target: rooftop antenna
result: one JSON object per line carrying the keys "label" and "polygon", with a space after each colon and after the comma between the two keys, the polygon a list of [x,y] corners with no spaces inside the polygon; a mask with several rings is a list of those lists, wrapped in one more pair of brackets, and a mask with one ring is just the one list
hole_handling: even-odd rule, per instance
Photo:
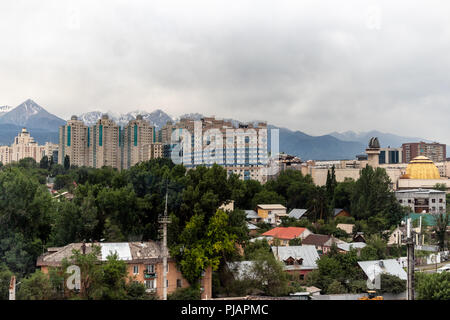
{"label": "rooftop antenna", "polygon": [[407,249],[407,300],[414,300],[414,264],[415,266],[414,259],[414,241],[412,236],[411,227],[411,218],[407,217],[407,237],[406,241]]}
{"label": "rooftop antenna", "polygon": [[170,222],[170,219],[168,215],[168,181],[166,181],[165,209],[164,213],[161,217],[160,215],[159,222],[161,226],[162,224],[163,234],[162,256],[163,260],[163,300],[167,300],[167,260],[168,256],[167,243],[167,224],[171,223]]}

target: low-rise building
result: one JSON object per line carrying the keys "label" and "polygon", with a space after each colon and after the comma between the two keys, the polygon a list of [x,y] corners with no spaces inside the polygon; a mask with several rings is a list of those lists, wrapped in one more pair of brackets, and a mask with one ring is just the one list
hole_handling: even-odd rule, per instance
{"label": "low-rise building", "polygon": [[[163,267],[162,248],[160,242],[151,241],[146,242],[130,242],[82,244],[84,243],[72,243],[63,247],[48,248],[46,253],[40,256],[37,261],[37,265],[43,273],[49,274],[49,268],[61,266],[63,259],[69,259],[73,254],[72,250],[77,250],[81,252],[90,253],[95,245],[100,247],[101,252],[98,257],[99,261],[104,262],[109,255],[117,253],[120,260],[126,261],[128,274],[133,280],[144,284],[148,292],[155,293],[159,298],[163,298]],[[181,272],[177,267],[175,260],[169,257],[167,267],[167,278],[166,282],[167,292],[169,294],[180,288],[189,287],[189,283],[183,276]],[[211,297],[212,291],[212,269],[208,268],[201,279],[202,299],[207,299]]]}
{"label": "low-rise building", "polygon": [[286,207],[280,204],[258,204],[256,210],[257,214],[262,218],[264,222],[274,225],[279,225],[281,222],[281,218],[284,217],[288,216],[286,212]]}
{"label": "low-rise building", "polygon": [[314,270],[319,269],[316,262],[319,258],[316,248],[312,245],[302,245],[300,246],[275,246],[271,247],[272,252],[277,260],[283,262],[285,271],[291,274],[299,275],[300,280],[304,280],[308,273]]}
{"label": "low-rise building", "polygon": [[446,212],[446,192],[444,191],[429,189],[420,189],[402,190],[396,191],[395,195],[400,204],[410,208],[412,212],[417,213],[439,213]]}
{"label": "low-rise building", "polygon": [[337,245],[345,242],[333,236],[328,235],[314,234],[310,234],[303,240],[302,241],[302,245],[314,245],[316,249],[320,255],[328,253],[330,250],[332,245],[335,244]]}
{"label": "low-rise building", "polygon": [[306,214],[307,210],[308,209],[304,209],[294,208],[289,212],[288,216],[291,218],[298,220],[304,216]]}
{"label": "low-rise building", "polygon": [[268,239],[269,244],[273,243],[276,238],[280,246],[289,246],[289,241],[296,239],[304,239],[313,233],[306,228],[298,227],[277,227],[261,234]]}

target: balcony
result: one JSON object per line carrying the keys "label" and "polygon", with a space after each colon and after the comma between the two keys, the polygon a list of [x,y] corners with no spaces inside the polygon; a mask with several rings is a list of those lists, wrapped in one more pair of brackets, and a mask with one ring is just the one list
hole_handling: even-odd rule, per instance
{"label": "balcony", "polygon": [[144,279],[152,279],[157,277],[157,274],[154,272],[144,272]]}

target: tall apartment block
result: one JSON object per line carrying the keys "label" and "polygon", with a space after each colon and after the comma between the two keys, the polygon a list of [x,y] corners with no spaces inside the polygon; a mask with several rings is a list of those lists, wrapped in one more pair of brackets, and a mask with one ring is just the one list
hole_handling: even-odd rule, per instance
{"label": "tall apartment block", "polygon": [[[233,173],[239,175],[243,180],[254,179],[264,182],[266,178],[264,171],[266,167],[268,159],[267,150],[267,127],[266,123],[251,124],[239,124],[236,128],[231,122],[217,119],[213,117],[205,117],[200,120],[182,119],[177,124],[168,123],[162,130],[162,140],[165,144],[165,148],[164,152],[166,157],[171,157],[173,160],[181,162],[188,168],[193,168],[200,165],[210,166],[215,163],[225,167],[228,173]],[[168,140],[169,132],[172,136],[172,140]]]}
{"label": "tall apartment block", "polygon": [[141,115],[137,115],[136,120],[131,120],[125,127],[123,131],[123,168],[129,168],[140,162],[151,159],[155,152],[153,152],[153,145],[156,144],[156,139],[155,128],[148,122],[144,120]]}
{"label": "tall apartment block", "polygon": [[133,166],[139,162],[162,156],[162,144],[154,142],[155,137],[154,127],[144,120],[138,115],[136,120],[132,120],[123,128],[119,126],[111,119],[107,115],[103,115],[94,126],[88,127],[74,115],[65,126],[60,127],[60,149],[58,163],[63,164],[65,155],[69,156],[71,164],[79,166],[87,166],[96,168],[100,168],[104,166],[110,166],[119,170]]}
{"label": "tall apartment block", "polygon": [[121,168],[119,138],[119,127],[113,120],[109,119],[108,115],[102,115],[101,119],[99,119],[95,125],[89,128],[89,166],[97,168],[100,168],[104,166],[108,166],[119,169]]}
{"label": "tall apartment block", "polygon": [[63,164],[65,156],[68,155],[72,165],[81,166],[87,166],[89,159],[88,149],[89,135],[89,128],[85,125],[83,121],[79,120],[76,116],[72,116],[71,120],[67,121],[67,124],[59,128],[59,144],[58,163]]}
{"label": "tall apartment block", "polygon": [[418,156],[425,156],[434,162],[442,162],[446,160],[446,145],[434,142],[434,143],[419,142],[417,143],[406,143],[402,144],[402,157],[404,163],[409,163],[413,159]]}

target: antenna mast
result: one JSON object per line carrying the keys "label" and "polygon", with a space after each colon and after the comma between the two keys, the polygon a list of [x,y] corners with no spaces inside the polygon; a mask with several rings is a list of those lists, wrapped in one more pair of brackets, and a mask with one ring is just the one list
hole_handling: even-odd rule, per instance
{"label": "antenna mast", "polygon": [[162,224],[163,234],[162,256],[163,260],[163,300],[167,300],[167,265],[168,267],[167,260],[168,256],[167,243],[167,226],[170,222],[170,221],[167,208],[168,208],[168,183],[166,186],[165,207],[164,214],[160,217],[159,222],[161,226]]}

